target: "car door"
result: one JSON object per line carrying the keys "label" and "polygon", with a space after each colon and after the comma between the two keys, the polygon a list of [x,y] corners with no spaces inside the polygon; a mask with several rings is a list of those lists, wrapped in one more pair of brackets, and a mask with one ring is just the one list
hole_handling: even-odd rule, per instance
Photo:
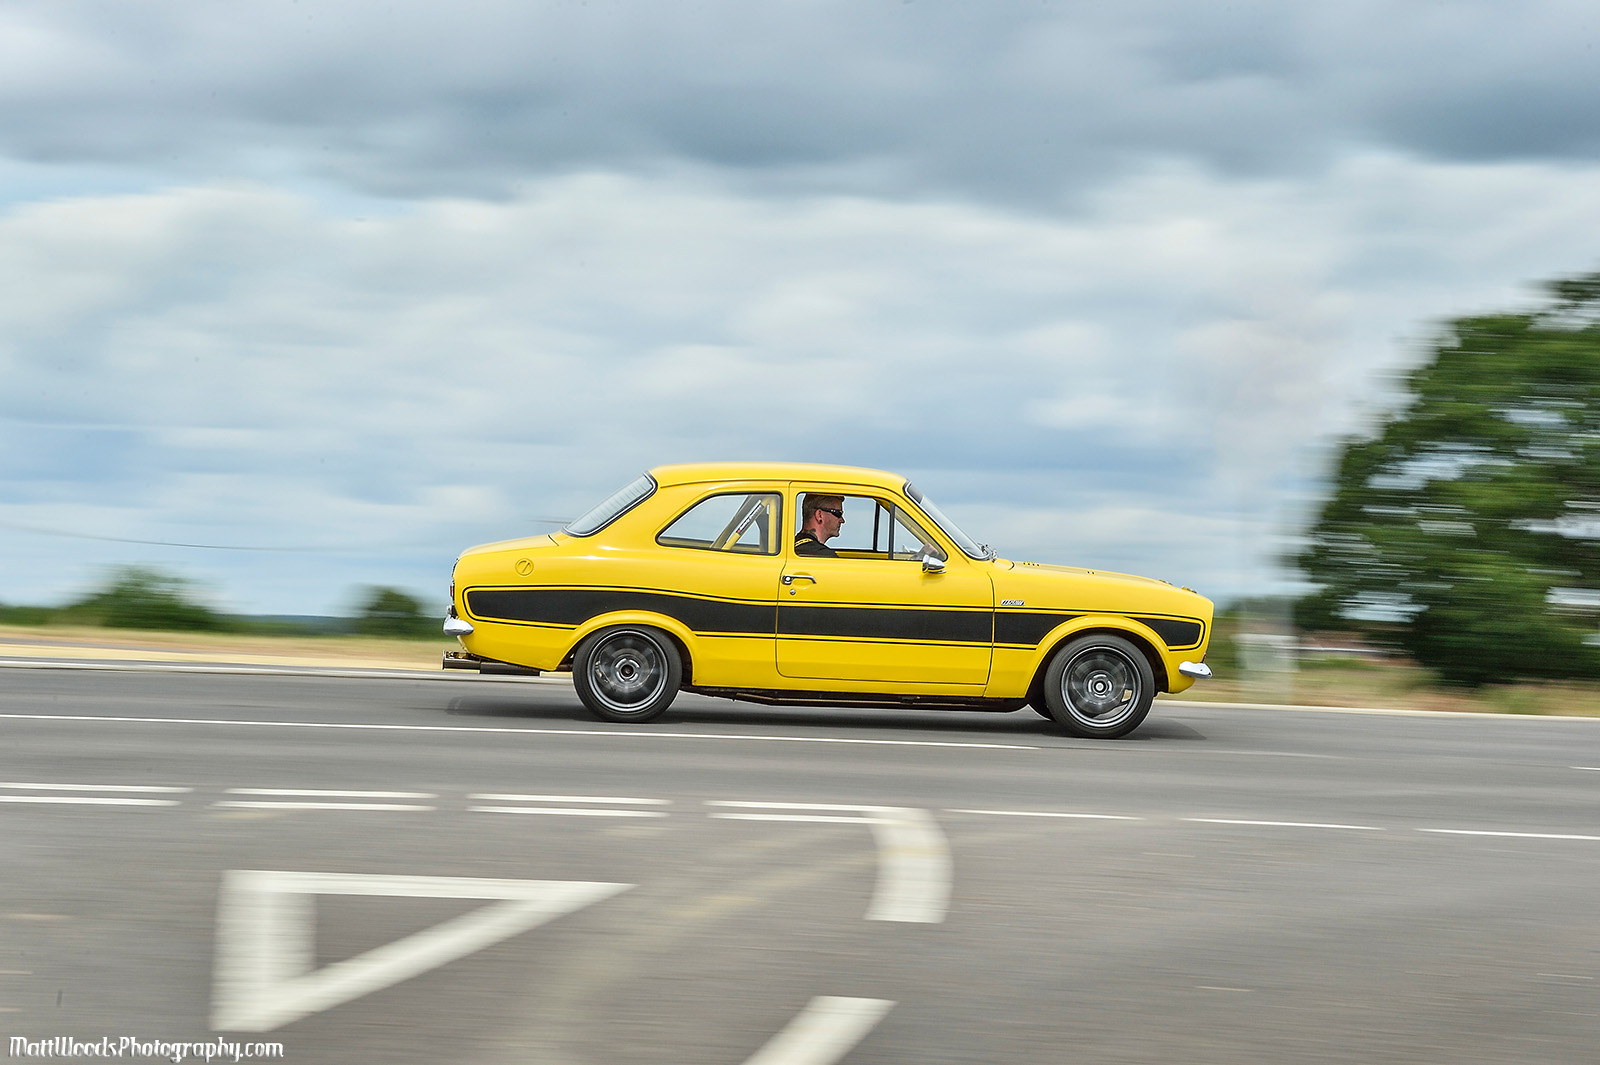
{"label": "car door", "polygon": [[[993,590],[988,573],[928,533],[929,522],[892,495],[796,484],[790,495],[792,513],[799,514],[798,502],[807,491],[843,497],[845,517],[839,536],[829,544],[839,557],[811,557],[796,554],[792,544],[787,546],[777,611],[777,669],[784,678],[903,684],[910,693],[916,685],[984,685],[988,678],[992,648]],[[931,555],[943,562],[942,570],[925,569],[922,558]]]}

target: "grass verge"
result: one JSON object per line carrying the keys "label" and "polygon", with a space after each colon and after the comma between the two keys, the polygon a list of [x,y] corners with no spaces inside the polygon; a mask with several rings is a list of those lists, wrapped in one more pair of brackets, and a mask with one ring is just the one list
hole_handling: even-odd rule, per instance
{"label": "grass verge", "polygon": [[1238,676],[1223,672],[1213,680],[1197,683],[1179,698],[1196,701],[1285,703],[1290,705],[1360,707],[1485,713],[1600,717],[1600,683],[1531,681],[1469,689],[1441,686],[1432,673],[1406,660],[1388,659],[1371,660],[1353,657],[1307,658],[1294,672]]}
{"label": "grass verge", "polygon": [[459,646],[448,637],[414,639],[345,635],[315,636],[279,636],[198,632],[168,632],[76,626],[0,626],[0,656],[55,657],[50,651],[68,652],[67,657],[95,657],[94,651],[115,652],[111,657],[126,659],[147,651],[160,658],[178,655],[189,661],[299,663],[313,665],[426,669],[439,669],[441,652]]}

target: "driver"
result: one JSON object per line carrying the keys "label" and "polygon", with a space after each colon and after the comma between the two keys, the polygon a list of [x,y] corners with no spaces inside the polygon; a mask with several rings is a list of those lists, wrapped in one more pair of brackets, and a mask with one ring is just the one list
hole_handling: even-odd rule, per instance
{"label": "driver", "polygon": [[795,536],[794,548],[797,555],[809,557],[837,557],[837,553],[826,545],[827,541],[837,536],[844,521],[843,496],[812,493],[805,493],[802,502],[803,526]]}

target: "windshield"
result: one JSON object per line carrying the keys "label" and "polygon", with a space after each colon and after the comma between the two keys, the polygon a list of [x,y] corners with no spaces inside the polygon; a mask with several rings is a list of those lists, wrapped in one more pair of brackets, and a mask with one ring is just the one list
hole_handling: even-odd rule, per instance
{"label": "windshield", "polygon": [[980,560],[992,559],[995,554],[985,546],[975,543],[912,484],[907,481],[905,488],[906,495],[920,507],[925,514],[969,557]]}
{"label": "windshield", "polygon": [[592,535],[650,496],[656,488],[656,481],[647,473],[642,475],[566,526],[563,531],[571,535],[580,537]]}

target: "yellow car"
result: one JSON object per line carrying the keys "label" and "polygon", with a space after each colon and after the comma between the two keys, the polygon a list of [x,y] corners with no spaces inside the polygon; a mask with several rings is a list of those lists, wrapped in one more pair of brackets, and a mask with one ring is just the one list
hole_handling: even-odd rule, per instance
{"label": "yellow car", "polygon": [[972,540],[906,479],[871,469],[801,464],[732,463],[662,466],[643,475],[558,532],[470,548],[456,560],[445,629],[464,649],[446,654],[445,666],[494,672],[571,671],[578,695],[592,714],[609,721],[645,722],[662,714],[681,690],[759,703],[1010,711],[1029,705],[1077,736],[1119,737],[1140,725],[1158,692],[1179,693],[1211,672],[1204,664],[1214,604],[1190,590],[1135,576],[1001,559]]}

